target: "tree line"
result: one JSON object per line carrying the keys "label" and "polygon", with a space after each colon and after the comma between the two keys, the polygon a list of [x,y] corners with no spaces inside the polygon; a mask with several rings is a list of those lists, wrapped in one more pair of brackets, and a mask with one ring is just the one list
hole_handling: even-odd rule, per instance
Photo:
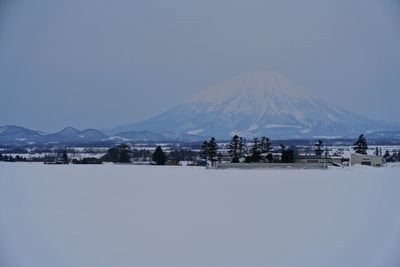
{"label": "tree line", "polygon": [[[18,155],[14,156],[0,154],[0,161],[7,161],[11,162],[24,161],[41,161],[53,164],[66,164],[70,163],[79,164],[100,164],[104,162],[125,163],[130,163],[133,161],[152,161],[153,164],[160,165],[165,165],[168,160],[178,162],[183,160],[188,161],[196,161],[199,155],[205,162],[209,161],[213,165],[219,161],[226,160],[226,156],[228,156],[231,163],[247,162],[245,163],[260,162],[270,163],[275,162],[290,163],[294,162],[297,154],[296,150],[289,148],[282,144],[278,147],[273,148],[271,139],[265,136],[253,138],[249,144],[245,138],[235,135],[231,139],[227,149],[227,155],[223,155],[219,146],[215,138],[213,137],[203,142],[200,147],[200,153],[189,149],[174,149],[168,153],[164,152],[161,146],[157,146],[154,151],[146,149],[133,149],[127,144],[120,144],[108,149],[104,156],[98,158],[92,157],[80,159],[68,159],[67,149],[59,150],[57,154],[52,156],[49,155],[39,160],[37,158],[29,159]],[[355,153],[367,155],[368,145],[365,137],[362,133],[353,144],[353,149]],[[392,154],[387,150],[383,156],[386,162],[393,162],[400,161],[400,151],[392,151]],[[315,155],[322,157],[324,153],[328,154],[325,148],[322,140],[318,140],[314,147]],[[375,155],[382,156],[382,149],[376,148]],[[280,153],[280,157],[277,157],[275,153]]]}
{"label": "tree line", "polygon": [[[228,154],[231,160],[231,163],[238,163],[242,160],[247,163],[256,162],[274,162],[273,149],[271,140],[267,137],[256,137],[252,139],[251,145],[248,145],[246,139],[235,134],[231,139],[231,140],[228,146]],[[212,166],[214,166],[216,162],[221,160],[222,156],[220,149],[214,137],[211,138],[211,139],[204,141],[201,147],[201,155],[203,159],[210,161]],[[286,163],[290,163],[294,162],[295,152],[293,149],[288,149],[281,143],[280,150],[282,155],[280,161]]]}
{"label": "tree line", "polygon": [[189,149],[178,149],[173,150],[168,153],[164,152],[161,146],[157,146],[153,152],[152,151],[143,149],[144,150],[131,149],[128,144],[120,144],[116,146],[107,150],[106,154],[100,159],[105,162],[124,163],[129,163],[135,160],[149,161],[151,160],[153,164],[158,165],[165,165],[169,161],[177,163],[184,160],[189,161],[194,161],[197,157],[197,153]]}
{"label": "tree line", "polygon": [[[253,138],[249,146],[246,139],[235,134],[231,139],[228,148],[228,153],[231,163],[235,163],[244,162],[248,163],[255,162],[265,162],[272,163],[270,162],[293,163],[295,160],[296,154],[296,150],[290,148],[286,148],[285,144],[280,144],[280,148],[278,150],[274,150],[271,139],[265,136]],[[220,161],[222,157],[220,151],[220,149],[214,137],[213,137],[208,140],[204,141],[201,147],[201,153],[202,158],[211,162],[211,165],[215,165],[215,162]],[[367,140],[362,133],[355,142],[352,147],[355,153],[367,155],[368,145]],[[324,150],[327,157],[329,152],[325,148],[322,140],[318,140],[314,145],[314,149],[315,155],[320,157],[324,156]],[[392,156],[388,155],[387,152],[384,157],[392,160],[400,157],[399,153]],[[273,152],[278,152],[281,154],[280,159],[275,158]]]}
{"label": "tree line", "polygon": [[29,161],[26,158],[19,155],[14,156],[14,157],[10,155],[2,155],[0,152],[0,161],[9,162],[24,162]]}

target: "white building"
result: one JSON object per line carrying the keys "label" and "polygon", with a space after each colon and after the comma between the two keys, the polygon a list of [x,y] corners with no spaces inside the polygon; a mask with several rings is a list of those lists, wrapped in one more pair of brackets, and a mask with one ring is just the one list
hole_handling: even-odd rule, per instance
{"label": "white building", "polygon": [[381,167],[383,164],[383,157],[381,156],[368,155],[358,154],[351,154],[350,159],[350,164],[353,165],[359,164],[360,165],[366,165],[376,167]]}

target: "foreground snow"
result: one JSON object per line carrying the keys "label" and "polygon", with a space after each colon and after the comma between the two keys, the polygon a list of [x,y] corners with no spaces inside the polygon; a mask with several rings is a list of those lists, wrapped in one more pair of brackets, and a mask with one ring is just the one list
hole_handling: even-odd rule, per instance
{"label": "foreground snow", "polygon": [[400,266],[400,168],[380,168],[358,167],[346,169],[316,170],[208,170],[192,167],[163,167],[110,165],[88,166],[51,166],[39,164],[14,164],[0,163],[0,266],[11,267],[56,267],[163,266],[325,266]]}

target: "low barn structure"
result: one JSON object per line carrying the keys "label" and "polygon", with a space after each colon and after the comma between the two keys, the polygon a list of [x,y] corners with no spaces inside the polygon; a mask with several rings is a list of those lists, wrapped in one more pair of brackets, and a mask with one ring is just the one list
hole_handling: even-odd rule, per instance
{"label": "low barn structure", "polygon": [[223,169],[237,168],[240,169],[325,169],[332,164],[320,163],[266,163],[260,162],[258,163],[221,163],[217,164],[216,168]]}
{"label": "low barn structure", "polygon": [[330,164],[332,163],[341,165],[342,163],[342,158],[340,157],[333,157],[329,156],[327,157],[323,156],[309,155],[300,155],[296,157],[295,161],[296,163],[313,164],[317,163],[324,164]]}
{"label": "low barn structure", "polygon": [[356,164],[360,165],[364,165],[376,167],[381,167],[383,164],[383,157],[381,156],[368,155],[360,154],[351,154],[350,160],[350,164],[352,165],[356,165]]}

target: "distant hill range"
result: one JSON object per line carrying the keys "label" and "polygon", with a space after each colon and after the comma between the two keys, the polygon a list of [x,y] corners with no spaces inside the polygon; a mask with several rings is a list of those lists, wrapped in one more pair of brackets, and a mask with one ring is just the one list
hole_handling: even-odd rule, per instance
{"label": "distant hill range", "polygon": [[[153,133],[148,131],[137,131],[124,132],[114,135],[107,135],[96,129],[88,129],[81,131],[71,127],[68,127],[56,133],[46,133],[17,126],[4,126],[0,128],[0,145],[15,146],[21,146],[38,144],[43,145],[55,145],[59,144],[66,145],[110,145],[124,142],[135,143],[186,142],[199,142],[204,141],[207,137],[195,135],[182,135],[170,132],[165,132],[162,134]],[[380,131],[372,133],[366,135],[368,140],[373,140],[374,143],[379,142],[389,144],[400,144],[400,131]],[[351,138],[338,138],[339,144],[343,140],[348,140]],[[329,139],[334,142],[336,139],[320,137],[323,139]],[[306,137],[301,140],[308,140]],[[227,140],[228,138],[219,140]],[[281,138],[278,140],[285,140]]]}
{"label": "distant hill range", "polygon": [[49,134],[16,126],[8,126],[0,127],[0,144],[59,143],[140,142],[163,142],[186,141],[192,142],[201,141],[209,137],[213,136],[220,140],[227,140],[235,134],[248,138],[259,136],[267,136],[275,140],[302,139],[339,139],[354,138],[363,132],[369,139],[400,141],[400,125],[392,123],[378,121],[369,119],[328,103],[295,84],[277,72],[258,72],[238,76],[211,86],[198,95],[175,107],[157,116],[141,122],[118,126],[103,133],[99,130],[91,129],[80,131],[70,127],[64,129],[60,132]]}
{"label": "distant hill range", "polygon": [[205,137],[187,135],[182,140],[182,136],[171,133],[158,134],[147,131],[135,131],[123,132],[113,135],[107,135],[99,130],[93,129],[88,129],[81,131],[72,127],[68,127],[56,133],[46,133],[17,126],[2,126],[0,129],[0,144],[5,145],[18,145],[41,144],[95,144],[110,143],[133,142],[139,143],[152,142],[173,142],[184,141],[195,142],[204,140]]}

